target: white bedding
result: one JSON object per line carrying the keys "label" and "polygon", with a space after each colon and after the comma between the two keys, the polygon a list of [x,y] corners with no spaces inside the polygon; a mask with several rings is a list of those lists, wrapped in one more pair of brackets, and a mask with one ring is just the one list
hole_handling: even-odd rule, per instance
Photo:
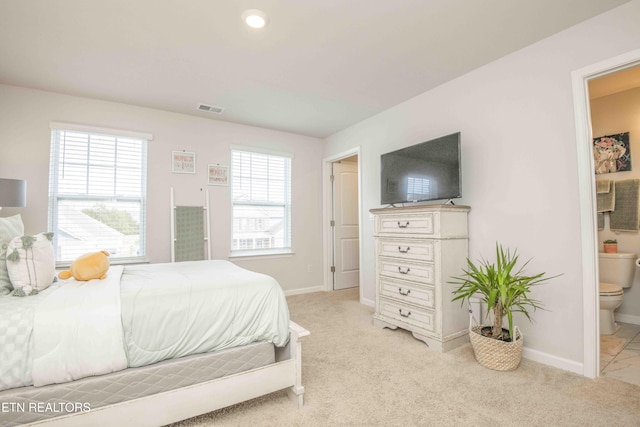
{"label": "white bedding", "polygon": [[222,260],[201,261],[142,265],[127,267],[122,278],[122,323],[129,366],[134,367],[148,365],[162,360],[238,346],[258,341],[270,342],[279,347],[285,346],[289,338],[289,315],[286,300],[279,284],[274,278],[241,268],[230,262]]}
{"label": "white bedding", "polygon": [[32,369],[33,386],[38,386],[71,381],[89,376],[110,373],[127,368],[127,361],[124,351],[120,313],[120,281],[123,270],[123,266],[111,266],[104,280],[97,279],[86,281],[67,280],[57,287],[37,307],[34,319],[34,355]]}
{"label": "white bedding", "polygon": [[0,307],[11,307],[7,321],[0,318],[1,343],[0,355],[6,355],[8,359],[0,358],[0,389],[65,382],[91,375],[98,375],[123,369],[151,364],[162,360],[238,346],[257,341],[265,341],[281,347],[289,341],[289,315],[284,294],[276,280],[268,276],[243,269],[227,261],[205,261],[111,267],[105,280],[78,282],[72,279],[54,285],[40,294],[32,297],[0,297]]}
{"label": "white bedding", "polygon": [[8,295],[0,297],[0,391],[12,388],[27,386],[32,384],[31,374],[33,325],[35,311],[39,303],[46,297],[53,287],[52,286],[39,294],[25,298],[12,297]]}

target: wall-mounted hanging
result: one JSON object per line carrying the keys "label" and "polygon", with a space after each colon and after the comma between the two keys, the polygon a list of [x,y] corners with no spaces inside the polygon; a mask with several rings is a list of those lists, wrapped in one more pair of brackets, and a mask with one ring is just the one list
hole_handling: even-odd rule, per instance
{"label": "wall-mounted hanging", "polygon": [[598,174],[618,172],[631,170],[631,156],[629,142],[629,132],[603,136],[593,139],[593,151],[595,167],[595,173]]}
{"label": "wall-mounted hanging", "polygon": [[229,178],[228,173],[229,167],[226,165],[218,165],[208,164],[208,185],[218,185],[227,186]]}
{"label": "wall-mounted hanging", "polygon": [[195,152],[179,151],[172,151],[172,172],[177,173],[185,173],[196,174],[196,157]]}

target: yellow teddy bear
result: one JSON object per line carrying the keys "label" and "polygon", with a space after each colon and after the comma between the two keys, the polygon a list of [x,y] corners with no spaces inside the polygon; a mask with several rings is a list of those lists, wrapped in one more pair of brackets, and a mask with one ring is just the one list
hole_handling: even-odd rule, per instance
{"label": "yellow teddy bear", "polygon": [[62,271],[57,275],[61,279],[67,279],[73,276],[77,280],[82,281],[86,281],[94,279],[102,279],[106,278],[106,273],[110,265],[108,257],[110,255],[108,251],[102,251],[98,252],[85,254],[77,258],[71,265],[69,270]]}

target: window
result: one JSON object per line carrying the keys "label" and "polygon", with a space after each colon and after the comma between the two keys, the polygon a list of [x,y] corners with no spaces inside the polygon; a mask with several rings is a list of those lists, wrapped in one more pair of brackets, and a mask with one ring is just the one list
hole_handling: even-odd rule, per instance
{"label": "window", "polygon": [[253,254],[285,253],[291,251],[291,203],[290,199],[291,157],[285,154],[273,154],[237,149],[232,149],[232,156],[232,234],[232,251],[239,255]]}
{"label": "window", "polygon": [[146,156],[147,140],[151,139],[151,135],[86,128],[82,126],[52,123],[49,190],[49,229],[55,233],[53,241],[57,263],[67,264],[83,254],[101,250],[109,250],[111,263],[131,261],[145,259]]}

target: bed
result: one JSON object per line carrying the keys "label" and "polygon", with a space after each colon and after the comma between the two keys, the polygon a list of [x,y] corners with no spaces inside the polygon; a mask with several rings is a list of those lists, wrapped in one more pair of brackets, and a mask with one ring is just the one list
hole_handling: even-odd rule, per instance
{"label": "bed", "polygon": [[243,269],[227,261],[212,260],[174,263],[110,267],[106,279],[80,283],[72,279],[53,285],[38,295],[22,298],[0,296],[0,405],[0,426],[27,425],[69,426],[102,425],[163,425],[208,412],[286,388],[291,398],[301,407],[304,393],[301,375],[301,339],[310,333],[290,320],[285,298],[279,284],[271,277]]}

